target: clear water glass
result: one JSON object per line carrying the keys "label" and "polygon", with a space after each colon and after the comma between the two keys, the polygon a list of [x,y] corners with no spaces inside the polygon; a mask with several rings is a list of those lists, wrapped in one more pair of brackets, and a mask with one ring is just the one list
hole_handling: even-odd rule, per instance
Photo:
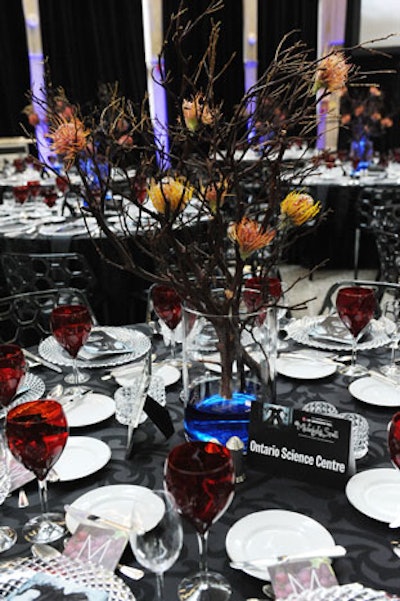
{"label": "clear water glass", "polygon": [[157,496],[160,502],[161,511],[149,523],[149,516],[147,516],[145,525],[139,514],[133,510],[132,516],[130,540],[132,550],[138,562],[156,575],[157,591],[156,601],[163,601],[164,574],[178,559],[183,543],[183,532],[180,515],[179,515],[172,495],[167,490],[156,490],[152,493]]}
{"label": "clear water glass", "polygon": [[[8,462],[7,449],[4,441],[3,432],[0,431],[0,505],[6,500],[11,488],[11,479]],[[8,526],[0,526],[0,553],[10,549],[15,544],[17,537],[15,530]]]}

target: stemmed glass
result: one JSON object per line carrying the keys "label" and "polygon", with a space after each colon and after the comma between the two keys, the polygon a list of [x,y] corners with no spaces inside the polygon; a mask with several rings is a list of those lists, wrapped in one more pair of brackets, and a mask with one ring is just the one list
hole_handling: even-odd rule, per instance
{"label": "stemmed glass", "polygon": [[[8,467],[7,448],[5,444],[3,436],[0,436],[0,505],[2,504],[9,494],[11,486],[11,480]],[[15,543],[17,539],[17,535],[15,530],[8,526],[0,526],[0,553],[10,549]]]}
{"label": "stemmed glass", "polygon": [[6,434],[10,450],[14,457],[28,469],[34,473],[38,480],[42,514],[29,520],[24,526],[23,533],[26,539],[31,542],[45,543],[57,540],[65,534],[64,515],[56,513],[49,513],[47,506],[47,484],[46,477],[62,453],[68,438],[68,423],[61,404],[53,400],[38,400],[22,403],[9,410],[6,419]]}
{"label": "stemmed glass", "polygon": [[73,359],[72,372],[65,377],[65,381],[73,385],[72,389],[67,389],[67,394],[79,394],[87,390],[79,385],[89,380],[89,375],[79,371],[77,363],[77,356],[79,351],[89,337],[92,327],[92,320],[89,310],[86,306],[79,304],[65,305],[58,306],[53,308],[50,318],[50,324],[53,335],[57,341],[69,354]]}
{"label": "stemmed glass", "polygon": [[357,344],[367,326],[373,317],[376,307],[375,293],[373,289],[360,286],[350,286],[339,289],[336,300],[336,307],[340,318],[352,335],[352,359],[351,364],[339,369],[342,374],[353,377],[364,375],[368,371],[367,368],[356,363],[357,349]]}
{"label": "stemmed glass", "polygon": [[162,512],[153,523],[145,525],[138,512],[134,512],[132,516],[132,527],[130,537],[131,546],[137,561],[144,567],[155,573],[157,586],[156,600],[164,601],[164,574],[176,561],[180,553],[183,542],[183,531],[180,517],[174,500],[171,494],[164,490],[156,490],[152,493],[157,496],[162,506]]}
{"label": "stemmed glass", "polygon": [[[18,345],[12,344],[0,344],[0,405],[5,409],[11,404],[17,392],[20,383],[26,371],[26,363],[24,354],[22,350]],[[3,413],[0,417],[4,417]]]}
{"label": "stemmed glass", "polygon": [[160,284],[154,284],[150,290],[150,296],[155,313],[160,320],[166,324],[170,331],[171,364],[177,363],[176,358],[176,342],[175,331],[182,318],[182,300],[176,291],[171,286]]}
{"label": "stemmed glass", "polygon": [[388,425],[388,445],[391,462],[396,469],[400,469],[400,411],[394,414],[391,419]]}
{"label": "stemmed glass", "polygon": [[208,570],[207,561],[207,545],[209,530],[212,524],[216,522],[228,507],[233,497],[235,477],[233,461],[229,450],[224,446],[211,442],[194,441],[181,444],[173,448],[168,455],[165,466],[165,481],[166,487],[173,496],[179,511],[195,528],[198,538],[200,554],[199,572],[188,578],[183,579],[178,588],[178,595],[180,600],[211,601],[215,600],[222,601],[229,598],[232,588],[222,575]]}
{"label": "stemmed glass", "polygon": [[[25,374],[26,368],[26,364],[25,357],[22,350],[18,345],[12,344],[0,344],[0,403],[2,410],[0,414],[0,419],[4,418],[8,407],[12,402],[15,396],[21,380]],[[0,425],[0,502],[2,503],[7,495],[11,484],[8,463],[6,447],[3,434],[3,422]],[[7,525],[0,529],[0,552],[7,550],[15,543],[17,536],[15,531]]]}
{"label": "stemmed glass", "polygon": [[13,192],[15,199],[18,203],[22,205],[28,199],[29,195],[29,187],[26,185],[18,185],[13,187]]}
{"label": "stemmed glass", "polygon": [[391,320],[395,326],[393,333],[391,335],[391,356],[390,363],[381,367],[380,371],[384,374],[396,380],[400,380],[400,366],[396,364],[396,354],[398,349],[400,338],[400,302],[397,298],[386,302],[384,315]]}

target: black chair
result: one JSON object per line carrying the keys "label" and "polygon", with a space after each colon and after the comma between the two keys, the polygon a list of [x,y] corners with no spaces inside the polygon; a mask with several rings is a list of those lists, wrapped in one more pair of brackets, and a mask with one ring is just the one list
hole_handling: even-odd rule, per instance
{"label": "black chair", "polygon": [[77,252],[63,253],[37,253],[31,254],[6,252],[1,255],[1,262],[5,280],[9,294],[17,294],[25,292],[40,291],[61,288],[73,288],[83,291],[96,312],[98,308],[104,309],[103,296],[99,290],[96,276],[85,256]]}
{"label": "black chair", "polygon": [[[395,186],[372,186],[362,188],[356,201],[355,220],[354,247],[354,261],[353,265],[354,271],[354,279],[358,279],[359,260],[361,237],[364,233],[368,242],[375,245],[376,236],[374,234],[374,228],[379,227],[383,227],[386,220],[387,208],[399,201],[399,193]],[[386,280],[382,273],[378,272],[377,279]]]}
{"label": "black chair", "polygon": [[15,343],[25,347],[37,344],[51,333],[49,320],[52,309],[59,304],[82,304],[87,305],[91,313],[93,324],[97,324],[95,316],[87,298],[83,291],[71,288],[60,288],[42,291],[28,292],[8,296],[0,299],[0,343]]}
{"label": "black chair", "polygon": [[[357,280],[341,280],[343,281],[338,281],[331,285],[326,293],[319,311],[319,315],[327,313],[330,314],[336,312],[335,300],[338,289],[345,286],[361,286],[370,287],[376,289],[378,302],[380,303],[385,293],[391,294],[398,298],[400,297],[400,283],[381,281]],[[378,306],[377,315],[378,317],[381,312]]]}

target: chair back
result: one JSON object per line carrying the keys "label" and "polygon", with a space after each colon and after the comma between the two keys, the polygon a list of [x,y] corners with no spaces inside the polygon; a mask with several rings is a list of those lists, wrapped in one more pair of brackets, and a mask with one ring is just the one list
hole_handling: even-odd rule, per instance
{"label": "chair back", "polygon": [[379,317],[381,313],[380,306],[383,297],[385,293],[393,295],[398,299],[400,296],[400,284],[390,282],[362,280],[342,280],[336,282],[330,286],[324,298],[318,314],[330,314],[336,312],[336,303],[335,305],[336,294],[339,288],[346,286],[363,286],[375,289],[378,303],[377,312],[377,317]]}
{"label": "chair back", "polygon": [[84,255],[76,252],[66,253],[16,253],[4,252],[1,257],[1,262],[9,293],[12,294],[65,287],[82,290],[89,296],[96,286],[96,277],[90,265]]}
{"label": "chair back", "polygon": [[37,344],[44,338],[51,334],[50,323],[50,315],[53,308],[61,304],[83,304],[87,306],[91,313],[93,324],[98,324],[84,292],[73,288],[60,288],[42,291],[28,292],[0,298],[0,343],[15,343],[21,346],[31,346]]}

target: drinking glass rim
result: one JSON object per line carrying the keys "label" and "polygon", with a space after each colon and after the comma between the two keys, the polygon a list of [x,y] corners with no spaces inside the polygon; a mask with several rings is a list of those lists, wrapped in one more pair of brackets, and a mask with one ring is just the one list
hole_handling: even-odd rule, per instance
{"label": "drinking glass rim", "polygon": [[[6,417],[6,421],[12,421],[16,423],[22,422],[25,425],[30,424],[30,421],[26,421],[27,414],[24,411],[20,412],[33,404],[39,405],[46,404],[48,408],[49,406],[53,406],[52,413],[46,417],[46,421],[54,416],[51,414],[59,414],[61,409],[61,414],[65,414],[63,410],[62,404],[57,401],[53,399],[37,399],[35,400],[27,401],[16,406],[11,408],[8,412]],[[21,421],[21,418],[26,418]],[[15,413],[17,415],[12,415]]]}
{"label": "drinking glass rim", "polygon": [[[88,313],[90,314],[89,310],[87,306],[81,303],[68,303],[64,304],[58,305],[52,309],[52,314],[59,315],[65,314],[70,315],[76,315],[80,313]],[[65,310],[68,309],[68,311]]]}
{"label": "drinking glass rim", "polygon": [[[169,466],[170,468],[183,474],[193,475],[191,476],[210,474],[214,474],[226,468],[229,463],[233,463],[232,457],[228,449],[222,445],[216,442],[208,441],[188,441],[180,444],[173,448],[170,452],[167,458],[166,462],[166,466]],[[196,446],[200,445],[205,446],[210,444],[217,445],[229,453],[225,456],[225,460],[222,465],[219,466],[212,469],[197,470],[193,470],[177,467],[171,459],[171,455],[173,454],[174,450],[180,448],[184,446]]]}

